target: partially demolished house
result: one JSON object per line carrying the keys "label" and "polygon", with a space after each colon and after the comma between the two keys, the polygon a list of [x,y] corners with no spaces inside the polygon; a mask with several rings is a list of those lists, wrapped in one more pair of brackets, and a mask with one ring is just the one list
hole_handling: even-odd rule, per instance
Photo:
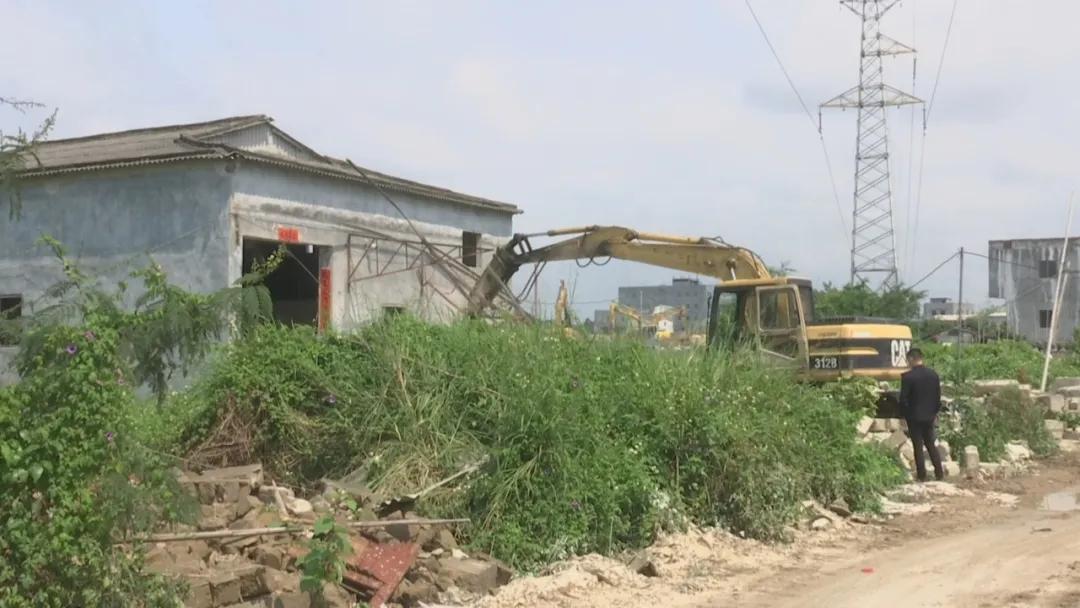
{"label": "partially demolished house", "polygon": [[62,267],[37,241],[43,233],[57,238],[88,273],[99,277],[104,285],[114,285],[153,258],[175,284],[206,293],[230,285],[283,245],[288,250],[283,263],[267,280],[278,320],[346,329],[385,314],[406,311],[429,320],[448,320],[464,307],[467,289],[496,246],[511,235],[516,206],[378,173],[321,154],[280,130],[268,116],[257,115],[51,141],[41,145],[22,176],[18,219],[0,219],[0,306],[7,315],[31,312],[49,287],[62,278]]}

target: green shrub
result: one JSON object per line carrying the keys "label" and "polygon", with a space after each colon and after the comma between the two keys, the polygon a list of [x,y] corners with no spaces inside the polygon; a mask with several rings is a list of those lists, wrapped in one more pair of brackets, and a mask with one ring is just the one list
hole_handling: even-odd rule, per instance
{"label": "green shrub", "polygon": [[766,370],[746,352],[720,357],[654,351],[634,342],[568,339],[541,328],[466,322],[440,327],[401,318],[367,327],[355,336],[320,336],[305,328],[266,327],[231,345],[211,364],[208,375],[180,401],[207,404],[183,432],[184,445],[194,458],[220,465],[258,457],[276,479],[299,486],[366,466],[369,479],[386,494],[415,491],[485,456],[488,464],[463,490],[447,489],[424,500],[430,514],[468,515],[474,523],[464,531],[470,543],[526,569],[571,554],[645,546],[661,525],[677,514],[760,538],[778,538],[796,516],[800,500],[844,498],[858,508],[874,508],[877,490],[900,480],[900,472],[883,453],[857,441],[853,430],[862,406],[838,406],[843,396],[798,383],[782,372]]}
{"label": "green shrub", "polygon": [[1010,389],[988,397],[981,403],[967,397],[960,398],[954,405],[958,414],[957,418],[944,421],[941,434],[960,455],[964,446],[973,445],[979,449],[980,458],[985,461],[995,461],[1004,456],[1006,442],[1023,439],[1037,456],[1045,456],[1055,453],[1057,449],[1056,443],[1045,427],[1043,410],[1026,402],[1018,390]]}
{"label": "green shrub", "polygon": [[37,328],[33,337],[39,347],[32,358],[22,361],[22,382],[0,393],[0,497],[0,597],[0,606],[175,606],[178,588],[164,579],[141,571],[141,549],[114,549],[114,543],[163,521],[179,520],[185,506],[175,479],[153,453],[148,453],[133,442],[129,416],[132,397],[127,381],[131,377],[117,351],[119,335],[110,325],[91,315],[81,327],[55,326]]}
{"label": "green shrub", "polygon": [[[1026,342],[1011,340],[1003,340],[981,344],[965,345],[961,348],[930,343],[920,346],[925,351],[927,365],[937,370],[943,380],[959,383],[982,379],[1015,379],[1021,382],[1036,385],[1041,381],[1045,353]],[[1049,378],[1068,376],[1080,376],[1080,355],[1071,354],[1055,356],[1051,362]]]}

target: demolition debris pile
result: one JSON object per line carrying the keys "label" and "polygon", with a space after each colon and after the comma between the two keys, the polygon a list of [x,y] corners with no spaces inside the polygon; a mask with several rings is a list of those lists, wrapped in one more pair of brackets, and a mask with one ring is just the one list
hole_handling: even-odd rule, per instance
{"label": "demolition debris pile", "polygon": [[[308,608],[313,605],[311,591],[318,593],[321,601],[314,604],[332,608],[351,608],[358,597],[376,607],[391,600],[411,605],[444,597],[465,598],[485,594],[511,580],[510,568],[486,555],[469,555],[459,549],[449,525],[465,522],[419,518],[398,501],[375,503],[363,485],[327,481],[311,501],[296,497],[294,491],[265,478],[259,464],[181,473],[178,479],[188,496],[198,498],[200,514],[194,525],[173,526],[174,531],[144,536],[142,542],[149,547],[145,560],[149,570],[184,582],[188,607],[265,606],[285,608]],[[345,545],[340,582],[315,579],[305,589],[306,561],[314,562],[310,538],[335,524],[341,528]]]}

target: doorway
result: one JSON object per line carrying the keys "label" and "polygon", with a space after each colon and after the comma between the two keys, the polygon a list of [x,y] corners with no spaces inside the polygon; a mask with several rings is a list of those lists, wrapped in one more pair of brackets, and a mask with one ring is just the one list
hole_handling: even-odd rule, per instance
{"label": "doorway", "polygon": [[320,246],[304,244],[290,244],[244,237],[242,247],[242,273],[251,273],[255,264],[264,262],[282,246],[288,251],[279,266],[265,278],[264,283],[270,293],[273,307],[273,316],[276,321],[289,325],[317,325],[319,306]]}

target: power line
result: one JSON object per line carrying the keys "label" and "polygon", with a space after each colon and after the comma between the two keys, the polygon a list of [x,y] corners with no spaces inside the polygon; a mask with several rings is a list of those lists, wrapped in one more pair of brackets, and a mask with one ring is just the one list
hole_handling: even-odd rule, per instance
{"label": "power line", "polygon": [[946,33],[941,55],[937,69],[935,80],[927,108],[927,115],[926,120],[928,120],[933,107],[941,77],[944,62],[950,39],[958,4],[958,0],[953,0],[950,16],[947,26]]}
{"label": "power line", "polygon": [[798,100],[804,112],[810,121],[812,126],[816,126],[813,116],[785,67],[778,53],[772,43],[751,4],[750,0],[744,0],[747,7],[766,43],[791,89]]}
{"label": "power line", "polygon": [[[907,152],[908,163],[906,201],[904,244],[905,269],[910,269],[912,261],[911,250],[911,232],[912,224],[913,176],[915,150],[914,143],[915,107],[911,106],[909,122],[909,144]],[[917,6],[916,1],[912,0],[912,46],[917,48]],[[912,71],[912,93],[916,94],[917,56],[913,58]]]}
{"label": "power line", "polygon": [[940,269],[959,255],[959,251],[957,251],[941,262],[937,266],[918,281],[911,285],[908,289],[913,289],[928,279]]}
{"label": "power line", "polygon": [[917,241],[918,235],[921,204],[921,195],[923,184],[925,157],[926,129],[924,128],[920,139],[918,184],[916,194],[914,220],[910,243],[909,260],[909,265],[913,267],[915,262],[915,255],[918,248]]}
{"label": "power line", "polygon": [[823,135],[819,124],[815,123],[813,116],[771,41],[761,21],[752,7],[750,0],[744,0],[748,10],[772,55],[804,112],[817,132],[826,165],[834,200],[843,230],[846,238],[848,230],[842,205],[839,196],[831,161]]}
{"label": "power line", "polygon": [[915,220],[912,238],[912,251],[910,255],[912,265],[914,261],[914,253],[917,248],[917,240],[922,187],[925,158],[925,151],[926,129],[930,115],[934,105],[950,40],[958,4],[958,0],[953,0],[950,16],[947,24],[945,37],[935,76],[930,98],[924,113],[922,142],[920,148],[920,162],[918,188],[916,197]]}

